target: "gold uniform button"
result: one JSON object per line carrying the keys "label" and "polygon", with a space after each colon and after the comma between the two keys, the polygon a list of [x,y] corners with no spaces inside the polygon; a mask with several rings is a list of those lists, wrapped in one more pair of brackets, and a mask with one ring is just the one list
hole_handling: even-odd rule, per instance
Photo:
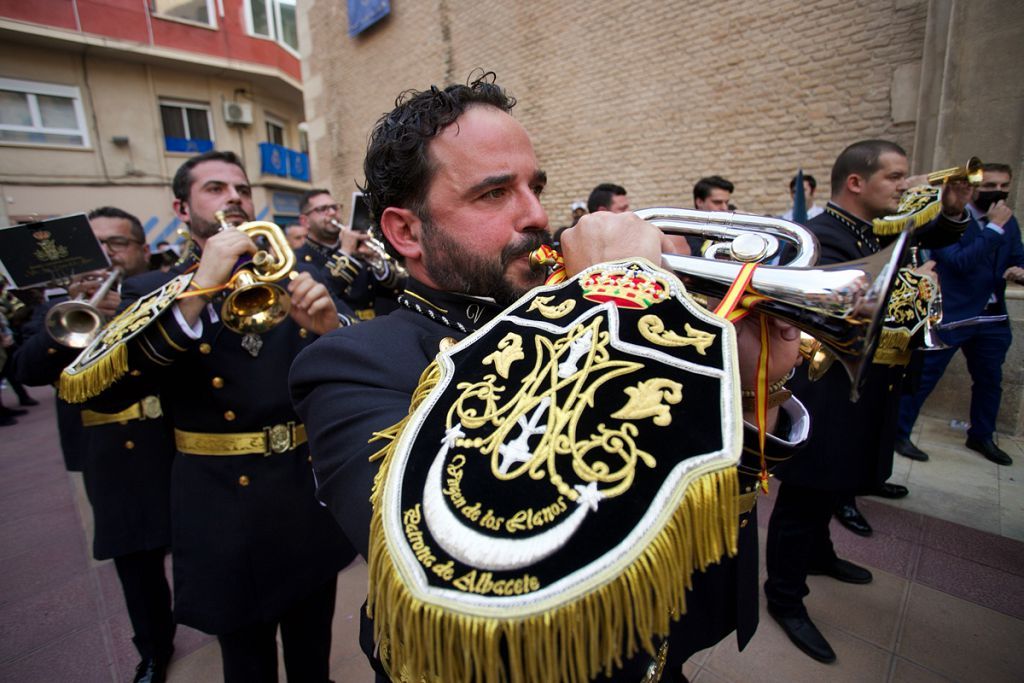
{"label": "gold uniform button", "polygon": [[311,255],[307,255],[303,258],[307,262],[311,262],[312,260],[312,259]]}
{"label": "gold uniform button", "polygon": [[250,482],[250,478],[245,475],[241,475],[238,480],[239,485],[243,487],[248,486]]}
{"label": "gold uniform button", "polygon": [[236,416],[234,412],[230,410],[229,410],[224,413],[224,419],[228,421],[232,421],[234,420]]}
{"label": "gold uniform button", "polygon": [[199,353],[206,355],[211,354],[212,348],[210,344],[204,342],[199,345]]}
{"label": "gold uniform button", "polygon": [[47,354],[51,355],[55,355],[57,352],[57,350],[56,349],[51,347],[52,348],[47,348]]}
{"label": "gold uniform button", "polygon": [[312,456],[310,455],[311,456],[307,456],[307,461],[310,463],[312,463]]}
{"label": "gold uniform button", "polygon": [[308,330],[304,328],[300,328],[299,333],[300,338],[307,338],[309,333]]}
{"label": "gold uniform button", "polygon": [[740,523],[740,528],[745,528],[748,524],[749,520],[747,519],[743,519]]}
{"label": "gold uniform button", "polygon": [[127,440],[124,445],[125,448],[129,450],[134,449],[135,445],[133,441],[131,440]]}
{"label": "gold uniform button", "polygon": [[219,389],[224,386],[224,382],[223,378],[219,377],[215,377],[211,379],[211,384],[213,388]]}
{"label": "gold uniform button", "polygon": [[143,373],[139,370],[135,369],[135,370],[130,371],[130,375],[134,377],[139,377]]}

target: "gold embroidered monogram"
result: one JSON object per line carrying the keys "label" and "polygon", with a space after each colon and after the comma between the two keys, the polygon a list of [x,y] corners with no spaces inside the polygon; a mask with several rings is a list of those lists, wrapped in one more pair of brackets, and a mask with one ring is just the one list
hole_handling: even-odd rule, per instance
{"label": "gold embroidered monogram", "polygon": [[734,327],[693,304],[677,278],[641,259],[597,265],[566,281],[538,288],[458,343],[442,351],[420,378],[407,419],[377,435],[391,443],[378,454],[368,558],[370,585],[368,604],[384,664],[392,676],[416,680],[540,681],[586,683],[641,649],[653,657],[652,675],[657,678],[671,619],[685,612],[687,576],[736,551],[738,479],[741,427]]}

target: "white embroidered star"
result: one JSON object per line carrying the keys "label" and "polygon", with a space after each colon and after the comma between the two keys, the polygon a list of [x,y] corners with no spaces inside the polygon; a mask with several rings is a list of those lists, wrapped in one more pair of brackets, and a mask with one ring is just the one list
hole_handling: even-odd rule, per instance
{"label": "white embroidered star", "polygon": [[442,440],[442,442],[446,448],[451,448],[455,446],[458,439],[465,437],[465,434],[461,428],[461,423],[457,423],[446,430],[445,434]]}
{"label": "white embroidered star", "polygon": [[579,505],[588,505],[592,511],[597,511],[599,502],[603,499],[603,495],[597,488],[597,482],[593,481],[585,486],[576,484],[574,488],[580,495],[576,502]]}

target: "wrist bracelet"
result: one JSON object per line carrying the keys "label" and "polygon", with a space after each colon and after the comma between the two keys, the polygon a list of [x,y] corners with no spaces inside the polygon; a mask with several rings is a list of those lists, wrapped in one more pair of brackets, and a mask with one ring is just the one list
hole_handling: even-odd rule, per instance
{"label": "wrist bracelet", "polygon": [[[787,374],[767,387],[767,393],[770,397],[784,388],[785,383],[793,377],[795,373],[795,368],[791,368]],[[753,399],[756,391],[752,390],[742,390],[741,395],[744,399],[748,398]]]}
{"label": "wrist bracelet", "polygon": [[[779,389],[768,394],[766,405],[767,409],[772,409],[788,401],[792,396],[792,392],[787,389]],[[754,396],[743,396],[741,399],[741,405],[744,412],[750,412],[755,410],[756,406]]]}

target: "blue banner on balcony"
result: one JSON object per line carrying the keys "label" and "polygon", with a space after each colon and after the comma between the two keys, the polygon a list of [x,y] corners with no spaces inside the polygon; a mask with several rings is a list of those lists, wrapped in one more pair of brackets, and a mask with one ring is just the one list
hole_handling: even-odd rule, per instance
{"label": "blue banner on balcony", "polygon": [[350,37],[354,37],[390,13],[390,0],[347,0],[349,26],[348,33]]}
{"label": "blue banner on balcony", "polygon": [[310,173],[308,155],[304,153],[291,150],[287,150],[288,156],[288,173],[291,178],[302,181],[310,181]]}
{"label": "blue banner on balcony", "polygon": [[261,158],[261,173],[276,175],[284,177],[288,177],[288,151],[285,147],[271,143],[259,143]]}
{"label": "blue banner on balcony", "polygon": [[211,140],[193,139],[165,136],[165,145],[166,151],[173,152],[202,153],[213,150],[213,143]]}

